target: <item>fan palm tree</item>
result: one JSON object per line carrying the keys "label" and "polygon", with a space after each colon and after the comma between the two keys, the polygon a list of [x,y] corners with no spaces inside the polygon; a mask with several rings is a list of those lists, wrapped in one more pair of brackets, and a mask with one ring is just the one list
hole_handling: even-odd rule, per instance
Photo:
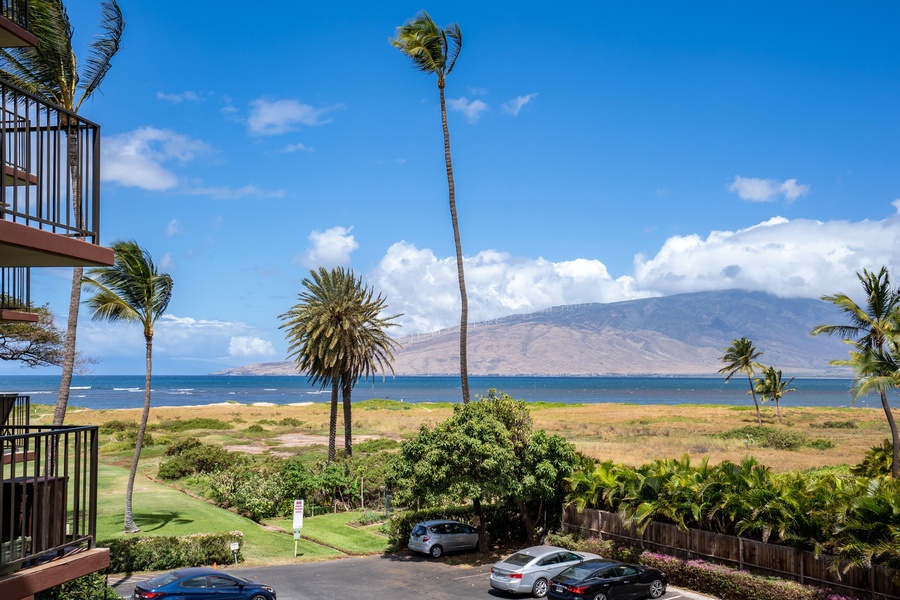
{"label": "fan palm tree", "polygon": [[147,424],[151,402],[152,350],[155,323],[165,311],[171,299],[173,282],[169,274],[159,272],[149,253],[133,241],[119,241],[111,244],[116,256],[114,266],[93,268],[84,279],[84,286],[94,294],[85,300],[92,311],[92,320],[136,322],[142,326],[146,345],[145,358],[146,371],[143,409],[135,446],[126,492],[124,526],[126,533],[139,531],[132,518],[132,498],[135,478]]}
{"label": "fan palm tree", "polygon": [[454,67],[462,47],[462,35],[458,24],[453,24],[445,28],[438,27],[426,11],[421,11],[418,15],[397,29],[396,37],[390,40],[391,44],[409,57],[416,69],[426,73],[437,75],[444,143],[444,152],[448,184],[450,212],[454,236],[461,303],[460,334],[460,363],[462,396],[465,403],[470,401],[467,364],[467,332],[468,306],[465,282],[463,258],[456,207],[454,179],[453,175],[445,97],[445,80]]}
{"label": "fan palm tree", "polygon": [[866,300],[865,306],[860,306],[847,295],[842,293],[823,296],[823,300],[834,303],[848,319],[850,323],[843,325],[821,325],[812,330],[812,335],[837,335],[855,346],[848,360],[832,360],[830,365],[849,366],[857,373],[852,398],[874,391],[878,392],[891,431],[893,450],[891,473],[895,480],[900,472],[900,439],[895,421],[887,397],[887,389],[900,387],[900,373],[896,356],[900,351],[900,291],[892,286],[887,268],[883,266],[877,273],[866,269],[856,274],[862,285]]}
{"label": "fan palm tree", "polygon": [[755,373],[755,368],[761,368],[760,364],[755,361],[762,353],[756,350],[751,341],[745,337],[733,340],[730,346],[725,349],[725,354],[720,360],[726,365],[717,372],[725,376],[725,382],[729,381],[732,376],[738,373],[743,373],[747,375],[751,394],[754,401],[759,426],[762,426],[761,416],[758,402],[754,388],[752,378]]}
{"label": "fan palm tree", "polygon": [[[39,41],[37,47],[19,47],[0,50],[0,77],[38,97],[77,114],[85,100],[91,97],[99,88],[110,68],[113,56],[117,53],[124,27],[124,20],[117,0],[104,0],[100,1],[101,13],[100,32],[90,44],[90,50],[83,67],[79,72],[77,58],[72,46],[73,30],[64,3],[60,0],[32,0],[29,4],[31,29]],[[73,371],[76,363],[76,335],[83,274],[83,267],[74,267],[73,272],[62,375],[53,423],[59,425],[64,421]],[[79,229],[84,228],[84,217],[81,211],[81,189],[77,123],[60,120],[60,126],[67,135],[67,160],[71,178],[73,214],[74,222]]]}
{"label": "fan palm tree", "polygon": [[345,452],[352,455],[352,418],[350,405],[352,389],[358,380],[392,368],[393,352],[399,345],[384,331],[396,324],[390,322],[398,316],[382,317],[381,313],[386,307],[385,300],[380,294],[373,298],[374,292],[349,270],[320,268],[302,281],[305,291],[299,295],[300,302],[280,316],[289,342],[288,352],[297,362],[298,371],[307,373],[309,381],[322,387],[331,386],[331,402],[328,461],[332,462],[335,457],[337,406],[339,391],[343,394],[345,430]]}
{"label": "fan palm tree", "polygon": [[780,424],[782,422],[780,412],[780,398],[789,392],[796,391],[796,388],[786,388],[794,379],[794,377],[784,382],[782,378],[782,371],[770,366],[764,369],[762,373],[763,377],[756,380],[754,386],[755,392],[759,394],[761,402],[765,402],[771,399],[775,401],[777,418]]}

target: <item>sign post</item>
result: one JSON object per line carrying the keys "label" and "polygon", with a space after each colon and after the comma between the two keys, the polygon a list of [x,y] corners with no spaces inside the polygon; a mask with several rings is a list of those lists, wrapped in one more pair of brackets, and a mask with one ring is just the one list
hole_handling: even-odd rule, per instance
{"label": "sign post", "polygon": [[303,524],[304,500],[300,499],[296,499],[294,503],[293,521],[294,547],[294,556],[296,559],[298,552],[298,545]]}

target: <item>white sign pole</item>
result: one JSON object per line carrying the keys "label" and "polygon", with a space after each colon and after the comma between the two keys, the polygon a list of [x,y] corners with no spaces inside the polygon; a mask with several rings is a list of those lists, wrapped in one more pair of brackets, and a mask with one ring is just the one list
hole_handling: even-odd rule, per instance
{"label": "white sign pole", "polygon": [[293,522],[294,544],[294,556],[296,559],[298,552],[298,544],[301,534],[303,523],[304,500],[300,499],[296,499],[294,503]]}

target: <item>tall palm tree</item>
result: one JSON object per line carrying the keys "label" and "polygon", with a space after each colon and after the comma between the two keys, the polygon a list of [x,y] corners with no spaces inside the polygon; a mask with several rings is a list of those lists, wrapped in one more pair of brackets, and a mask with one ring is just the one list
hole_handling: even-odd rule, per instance
{"label": "tall palm tree", "polygon": [[146,371],[143,409],[139,427],[126,491],[124,529],[129,533],[139,531],[132,518],[132,498],[135,478],[149,415],[151,398],[152,360],[152,347],[155,323],[165,311],[171,299],[173,282],[169,274],[159,272],[149,253],[133,241],[118,241],[111,244],[116,256],[114,266],[90,269],[83,283],[94,294],[85,300],[92,312],[92,320],[138,322],[143,328],[146,349],[145,356]]}
{"label": "tall palm tree", "polygon": [[782,378],[782,370],[776,370],[771,366],[767,366],[762,373],[763,377],[756,380],[754,385],[754,389],[756,393],[760,394],[760,401],[765,402],[771,399],[775,401],[777,418],[780,424],[782,422],[780,412],[780,399],[788,392],[796,391],[796,389],[787,387],[794,379],[793,377],[785,382]]}
{"label": "tall palm tree", "polygon": [[753,383],[752,378],[755,373],[755,368],[761,368],[760,364],[755,361],[762,353],[756,350],[752,342],[746,337],[734,340],[730,346],[725,349],[725,354],[720,360],[726,365],[717,372],[725,376],[725,382],[729,381],[732,376],[738,373],[743,373],[747,375],[751,394],[754,401],[759,426],[762,425],[760,409]]}
{"label": "tall palm tree", "polygon": [[[75,113],[79,111],[84,101],[97,91],[110,68],[113,56],[117,53],[124,28],[124,20],[117,0],[101,0],[100,33],[92,40],[86,61],[80,72],[72,45],[74,31],[62,0],[31,0],[29,4],[31,28],[39,41],[38,46],[0,49],[0,76],[40,98]],[[65,417],[72,375],[76,361],[76,335],[83,274],[83,267],[74,267],[73,272],[62,375],[53,424],[62,424]],[[74,224],[81,230],[84,225],[84,216],[81,211],[81,200],[80,172],[77,124],[60,122],[60,126],[67,135],[67,158],[71,179]]]}
{"label": "tall palm tree", "polygon": [[352,454],[352,418],[350,405],[352,389],[358,380],[392,368],[393,351],[398,345],[384,330],[397,324],[391,323],[396,316],[382,317],[381,312],[387,307],[381,294],[373,298],[374,292],[349,270],[320,268],[302,281],[305,290],[299,296],[299,303],[280,316],[289,342],[288,352],[297,362],[298,371],[307,373],[309,381],[322,387],[331,386],[331,402],[328,461],[332,462],[335,458],[337,407],[339,392],[343,394],[346,455]]}
{"label": "tall palm tree", "polygon": [[467,330],[468,308],[463,259],[455,199],[455,187],[451,160],[450,141],[445,98],[445,79],[454,67],[462,47],[462,33],[457,23],[444,28],[438,27],[426,11],[421,11],[418,15],[397,29],[397,36],[389,41],[409,58],[415,68],[423,72],[437,75],[444,143],[444,151],[448,185],[450,211],[455,243],[458,277],[461,301],[460,336],[460,363],[462,396],[465,403],[470,402],[467,362]]}
{"label": "tall palm tree", "polygon": [[892,286],[887,268],[883,266],[877,273],[866,269],[857,274],[866,297],[865,306],[860,306],[844,293],[823,296],[822,299],[836,305],[850,322],[844,325],[822,325],[815,328],[811,335],[838,335],[853,345],[849,360],[833,360],[830,364],[854,368],[857,377],[853,398],[874,391],[878,392],[891,431],[893,450],[891,473],[895,480],[900,474],[900,436],[887,397],[887,389],[900,387],[900,375],[894,355],[900,353],[900,291]]}

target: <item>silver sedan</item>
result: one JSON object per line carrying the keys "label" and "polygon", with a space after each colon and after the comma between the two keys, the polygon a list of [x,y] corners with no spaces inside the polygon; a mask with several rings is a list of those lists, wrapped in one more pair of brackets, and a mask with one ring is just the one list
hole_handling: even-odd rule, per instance
{"label": "silver sedan", "polygon": [[569,567],[590,558],[599,558],[596,554],[570,551],[564,548],[544,545],[532,547],[521,550],[492,566],[490,580],[491,587],[513,593],[530,594],[539,598],[544,597],[548,590],[548,581]]}

